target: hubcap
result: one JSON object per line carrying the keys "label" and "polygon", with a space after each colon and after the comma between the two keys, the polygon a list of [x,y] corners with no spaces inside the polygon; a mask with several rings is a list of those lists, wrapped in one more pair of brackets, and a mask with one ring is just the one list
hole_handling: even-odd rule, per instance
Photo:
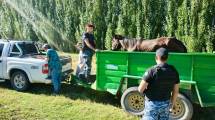
{"label": "hubcap", "polygon": [[18,88],[20,89],[24,87],[25,83],[25,78],[21,75],[16,75],[14,78],[14,85]]}
{"label": "hubcap", "polygon": [[179,118],[184,115],[185,111],[185,107],[181,99],[179,97],[176,101],[176,103],[171,114],[172,114],[173,118]]}
{"label": "hubcap", "polygon": [[134,92],[127,95],[127,102],[128,106],[130,109],[130,110],[134,111],[138,111],[139,112],[143,111],[144,107],[144,96],[141,96],[140,93],[136,92]]}

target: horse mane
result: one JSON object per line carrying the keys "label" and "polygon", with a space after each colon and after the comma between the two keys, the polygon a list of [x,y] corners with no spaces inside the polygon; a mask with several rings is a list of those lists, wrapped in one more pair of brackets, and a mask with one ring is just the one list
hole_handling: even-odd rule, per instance
{"label": "horse mane", "polygon": [[116,34],[112,37],[118,40],[123,40],[125,37],[121,35],[117,34]]}
{"label": "horse mane", "polygon": [[138,48],[137,49],[137,44],[141,42],[138,42],[142,40],[143,39],[131,38],[124,38],[122,41],[123,46],[124,44],[125,49],[127,49],[127,50],[131,48],[132,49],[137,50]]}
{"label": "horse mane", "polygon": [[119,34],[116,34],[112,37],[114,38],[118,40],[119,40],[120,43],[122,48],[124,49],[122,50],[127,50],[132,49],[132,51],[135,50],[139,51],[140,49],[140,45],[143,40],[146,40],[143,38],[128,38]]}

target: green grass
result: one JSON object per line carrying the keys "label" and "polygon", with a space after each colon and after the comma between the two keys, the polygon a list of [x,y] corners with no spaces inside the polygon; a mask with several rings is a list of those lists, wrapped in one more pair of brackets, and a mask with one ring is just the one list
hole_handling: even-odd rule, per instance
{"label": "green grass", "polygon": [[9,83],[0,83],[0,120],[8,119],[15,120],[24,120],[22,119],[31,120],[42,119],[53,120],[57,120],[55,119],[62,120],[99,120],[136,120],[139,118],[126,114],[119,106],[119,100],[110,94],[105,92],[101,92],[90,89],[85,88],[78,86],[72,86],[69,84],[62,84],[62,92],[60,96],[51,96],[51,89],[52,89],[50,85],[38,84],[31,85],[31,89],[27,92],[18,92],[14,90],[11,90]]}
{"label": "green grass", "polygon": [[[119,99],[117,99],[112,95],[108,93],[104,92],[97,91],[79,86],[73,86],[69,84],[63,83],[62,86],[62,92],[60,96],[52,96],[51,91],[52,88],[51,85],[39,84],[33,84],[30,89],[26,92],[19,92],[12,90],[9,83],[0,83],[0,120],[60,120],[139,120],[140,118],[130,115],[126,113],[122,110],[120,106]],[[197,105],[194,105],[194,111],[193,120],[214,120],[215,118],[214,111],[215,113],[215,108],[201,108]]]}

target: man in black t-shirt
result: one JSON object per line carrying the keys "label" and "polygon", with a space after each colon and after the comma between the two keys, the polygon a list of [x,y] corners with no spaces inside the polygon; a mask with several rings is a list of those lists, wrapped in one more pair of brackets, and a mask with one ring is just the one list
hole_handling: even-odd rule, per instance
{"label": "man in black t-shirt", "polygon": [[84,80],[86,81],[84,82],[89,82],[89,79],[88,81],[91,72],[91,68],[92,58],[93,54],[98,50],[94,47],[96,47],[95,40],[93,33],[94,25],[92,24],[87,24],[86,27],[86,32],[83,33],[82,38],[82,43],[83,47],[79,54],[79,63],[76,70],[76,75],[79,79]]}
{"label": "man in black t-shirt", "polygon": [[142,118],[142,120],[157,120],[159,119],[164,120],[168,120],[169,118],[169,110],[174,106],[179,90],[179,84],[180,82],[178,73],[174,66],[170,65],[166,63],[168,58],[168,50],[164,48],[159,48],[156,52],[156,63],[158,64],[148,69],[143,76],[143,78],[138,88],[139,92],[145,94],[145,103],[144,114]]}

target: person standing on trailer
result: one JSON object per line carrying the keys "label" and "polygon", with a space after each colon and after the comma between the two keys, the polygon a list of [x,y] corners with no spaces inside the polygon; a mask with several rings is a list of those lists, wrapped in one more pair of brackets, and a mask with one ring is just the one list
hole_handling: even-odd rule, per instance
{"label": "person standing on trailer", "polygon": [[88,82],[88,83],[90,82],[89,79],[91,71],[92,57],[94,54],[96,50],[97,52],[96,46],[94,34],[93,35],[94,25],[92,24],[87,24],[86,27],[86,32],[83,33],[82,38],[82,43],[83,47],[81,52],[79,53],[80,59],[79,63],[76,70],[76,76],[80,79],[85,81],[83,82]]}

